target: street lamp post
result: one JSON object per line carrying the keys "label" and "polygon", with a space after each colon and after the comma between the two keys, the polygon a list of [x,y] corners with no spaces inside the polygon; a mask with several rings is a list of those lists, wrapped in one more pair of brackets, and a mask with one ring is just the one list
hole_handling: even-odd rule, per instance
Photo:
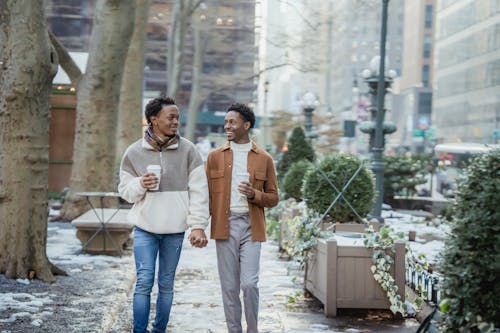
{"label": "street lamp post", "polygon": [[267,152],[271,152],[272,146],[272,140],[270,131],[271,129],[268,107],[268,100],[269,82],[267,79],[264,83],[264,97],[262,122],[263,140],[263,144]]}
{"label": "street lamp post", "polygon": [[312,139],[317,138],[317,133],[313,125],[312,119],[312,115],[315,109],[319,106],[319,102],[317,98],[314,94],[310,92],[306,92],[302,98],[301,104],[303,108],[305,119],[304,125],[305,129],[305,134],[307,138]]}
{"label": "street lamp post", "polygon": [[384,102],[386,92],[392,83],[392,79],[395,74],[394,71],[389,71],[387,76],[385,72],[385,63],[388,4],[389,0],[383,0],[381,36],[380,47],[380,56],[373,59],[370,63],[370,69],[363,70],[363,75],[370,88],[370,93],[372,96],[372,102],[375,102],[375,92],[376,94],[376,109],[372,108],[372,121],[361,125],[361,131],[370,134],[370,150],[372,154],[372,159],[371,168],[375,176],[376,200],[372,211],[371,216],[380,222],[384,222],[381,215],[384,190],[384,164],[383,160],[384,142],[384,135],[392,133],[396,131],[396,125],[384,122],[385,113]]}

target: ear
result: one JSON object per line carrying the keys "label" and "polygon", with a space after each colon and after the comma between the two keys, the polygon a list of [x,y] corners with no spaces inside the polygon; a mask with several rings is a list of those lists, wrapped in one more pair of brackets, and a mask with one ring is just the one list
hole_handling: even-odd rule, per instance
{"label": "ear", "polygon": [[251,122],[249,121],[245,121],[244,123],[244,127],[247,132],[249,130],[251,126]]}

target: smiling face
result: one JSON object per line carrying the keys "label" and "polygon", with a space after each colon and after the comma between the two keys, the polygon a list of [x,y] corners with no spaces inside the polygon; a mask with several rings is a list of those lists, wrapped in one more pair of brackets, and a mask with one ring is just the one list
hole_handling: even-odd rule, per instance
{"label": "smiling face", "polygon": [[154,116],[151,116],[151,122],[153,125],[153,130],[156,135],[160,137],[173,136],[177,134],[179,123],[179,111],[176,105],[164,105],[158,114]]}
{"label": "smiling face", "polygon": [[239,112],[234,111],[230,111],[226,113],[224,124],[224,128],[228,140],[240,144],[248,143],[250,141],[248,133],[251,125],[249,121],[245,121]]}

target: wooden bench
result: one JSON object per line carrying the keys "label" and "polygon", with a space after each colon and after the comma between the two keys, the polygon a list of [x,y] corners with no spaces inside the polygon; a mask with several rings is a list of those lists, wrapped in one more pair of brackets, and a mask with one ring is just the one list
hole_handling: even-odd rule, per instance
{"label": "wooden bench", "polygon": [[[82,244],[84,251],[93,254],[121,255],[121,250],[125,247],[134,225],[127,221],[127,215],[130,209],[125,209],[107,208],[99,208],[94,211],[91,209],[72,221],[72,225],[77,229],[76,235]],[[101,219],[106,222],[102,226]],[[105,234],[107,230],[109,236]],[[99,219],[96,214],[100,215]]]}

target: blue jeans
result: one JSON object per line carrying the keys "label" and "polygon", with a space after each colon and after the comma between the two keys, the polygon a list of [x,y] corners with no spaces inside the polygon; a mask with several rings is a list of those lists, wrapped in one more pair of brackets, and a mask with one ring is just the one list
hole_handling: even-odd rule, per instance
{"label": "blue jeans", "polygon": [[135,227],[134,230],[134,253],[137,279],[133,299],[133,321],[134,333],[146,333],[149,319],[151,291],[154,283],[156,260],[159,253],[158,288],[158,294],[156,304],[156,314],[152,332],[164,333],[168,324],[173,298],[174,279],[176,270],[180,256],[185,232],[173,234],[154,234]]}

